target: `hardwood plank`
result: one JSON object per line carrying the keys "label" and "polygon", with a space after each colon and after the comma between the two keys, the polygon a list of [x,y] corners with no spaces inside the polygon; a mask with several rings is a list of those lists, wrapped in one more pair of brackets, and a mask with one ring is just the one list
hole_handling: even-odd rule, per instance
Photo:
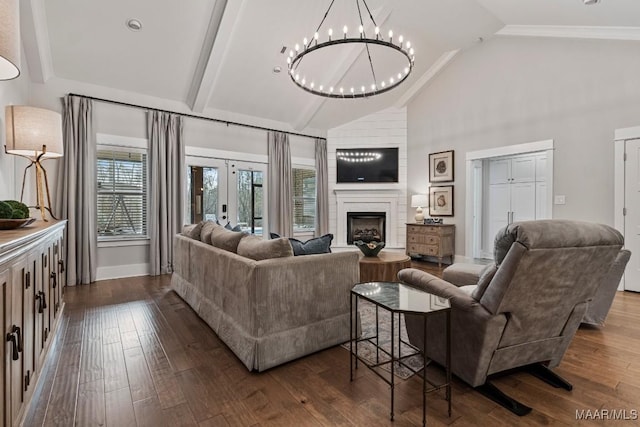
{"label": "hardwood plank", "polygon": [[164,415],[158,399],[155,397],[145,399],[134,402],[134,409],[137,425],[139,427],[147,427],[168,426],[170,425]]}
{"label": "hardwood plank", "polygon": [[140,335],[140,340],[142,347],[156,391],[161,408],[164,409],[175,406],[186,401],[175,373],[172,369],[166,356],[155,335],[156,334]]}
{"label": "hardwood plank", "polygon": [[152,397],[156,397],[156,394],[146,361],[143,353],[141,347],[135,347],[124,350],[124,355],[132,401],[134,402]]}
{"label": "hardwood plank", "polygon": [[221,408],[217,405],[215,400],[201,380],[201,376],[194,369],[183,371],[178,373],[177,378],[186,400],[196,421],[202,421],[213,417],[221,413]]}
{"label": "hardwood plank", "polygon": [[105,392],[109,392],[123,388],[129,385],[126,367],[123,350],[119,341],[118,343],[108,344],[103,346],[103,371],[105,388]]}
{"label": "hardwood plank", "polygon": [[85,337],[85,340],[83,344],[80,365],[80,384],[90,382],[97,380],[103,379],[103,361],[102,357],[103,353],[102,341],[101,338],[95,338]]}
{"label": "hardwood plank", "polygon": [[105,416],[105,406],[104,383],[103,379],[99,379],[94,381],[80,384],[78,394],[78,399],[76,413],[76,425],[81,426],[104,426],[106,421]]}
{"label": "hardwood plank", "polygon": [[230,425],[227,421],[223,415],[218,415],[218,416],[208,419],[199,423],[198,426],[201,427],[229,427]]}
{"label": "hardwood plank", "polygon": [[105,393],[105,411],[106,425],[109,427],[136,427],[136,420],[130,391],[128,387],[127,387]]}
{"label": "hardwood plank", "polygon": [[46,426],[67,426],[74,425],[76,402],[78,395],[78,371],[76,368],[75,373],[64,375],[56,375],[50,397],[48,406],[43,425]]}
{"label": "hardwood plank", "polygon": [[189,406],[185,403],[163,410],[162,412],[165,422],[170,426],[181,427],[185,427],[198,426],[191,411]]}

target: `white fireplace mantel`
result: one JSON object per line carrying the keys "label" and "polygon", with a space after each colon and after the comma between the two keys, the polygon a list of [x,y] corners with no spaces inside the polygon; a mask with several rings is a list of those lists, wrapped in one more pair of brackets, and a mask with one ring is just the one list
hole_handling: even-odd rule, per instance
{"label": "white fireplace mantel", "polygon": [[347,212],[384,212],[386,216],[386,247],[393,248],[400,247],[396,224],[398,223],[398,207],[402,191],[395,189],[373,189],[351,188],[333,189],[336,196],[337,208],[336,237],[335,246],[340,247],[347,247]]}

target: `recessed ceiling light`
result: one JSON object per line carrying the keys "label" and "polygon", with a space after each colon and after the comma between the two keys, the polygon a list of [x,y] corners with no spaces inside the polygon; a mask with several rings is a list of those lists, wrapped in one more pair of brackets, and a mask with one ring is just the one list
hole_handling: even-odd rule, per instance
{"label": "recessed ceiling light", "polygon": [[140,31],[142,28],[142,23],[140,20],[133,18],[126,20],[126,25],[130,30],[135,31]]}
{"label": "recessed ceiling light", "polygon": [[273,68],[273,72],[275,73],[279,73],[283,70],[282,69],[280,66],[276,66]]}
{"label": "recessed ceiling light", "polygon": [[584,4],[587,5],[591,5],[596,4],[600,2],[600,0],[583,0]]}

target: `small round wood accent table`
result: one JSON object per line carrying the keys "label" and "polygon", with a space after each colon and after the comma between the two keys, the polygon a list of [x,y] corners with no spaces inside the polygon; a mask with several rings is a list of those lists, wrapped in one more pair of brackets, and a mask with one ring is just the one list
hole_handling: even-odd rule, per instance
{"label": "small round wood accent table", "polygon": [[359,262],[360,278],[360,282],[381,281],[393,282],[398,281],[397,274],[400,270],[411,267],[411,258],[403,253],[398,253],[381,251],[376,257],[361,257]]}

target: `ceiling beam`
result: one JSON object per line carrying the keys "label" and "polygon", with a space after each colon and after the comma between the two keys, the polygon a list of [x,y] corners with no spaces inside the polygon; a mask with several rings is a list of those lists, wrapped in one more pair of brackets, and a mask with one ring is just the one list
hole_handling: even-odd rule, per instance
{"label": "ceiling beam", "polygon": [[[351,46],[344,49],[336,59],[334,69],[328,71],[329,80],[334,85],[343,78],[364,50],[364,46],[359,44],[356,46]],[[307,127],[311,121],[320,110],[324,104],[327,98],[315,95],[313,99],[301,113],[293,125],[294,129],[301,130]],[[377,24],[381,27],[387,20],[391,14],[392,9],[386,5],[372,13]],[[373,33],[373,24],[370,22],[365,30],[368,33]]]}
{"label": "ceiling beam", "polygon": [[21,2],[21,32],[25,55],[28,65],[31,81],[38,83],[46,83],[50,78],[54,76],[53,65],[44,0],[27,0]]}
{"label": "ceiling beam", "polygon": [[542,25],[505,25],[502,29],[494,34],[501,36],[519,36],[542,37],[570,38],[591,39],[640,41],[640,27],[616,27],[594,26],[564,26]]}
{"label": "ceiling beam", "polygon": [[459,51],[460,50],[451,50],[443,53],[417,81],[398,99],[394,105],[397,108],[401,108],[407,105],[413,98],[416,95],[448,64],[452,61]]}
{"label": "ceiling beam", "polygon": [[228,49],[231,42],[233,30],[239,18],[245,0],[216,0],[196,69],[187,98],[187,103],[193,112],[202,113],[205,109],[217,80]]}

